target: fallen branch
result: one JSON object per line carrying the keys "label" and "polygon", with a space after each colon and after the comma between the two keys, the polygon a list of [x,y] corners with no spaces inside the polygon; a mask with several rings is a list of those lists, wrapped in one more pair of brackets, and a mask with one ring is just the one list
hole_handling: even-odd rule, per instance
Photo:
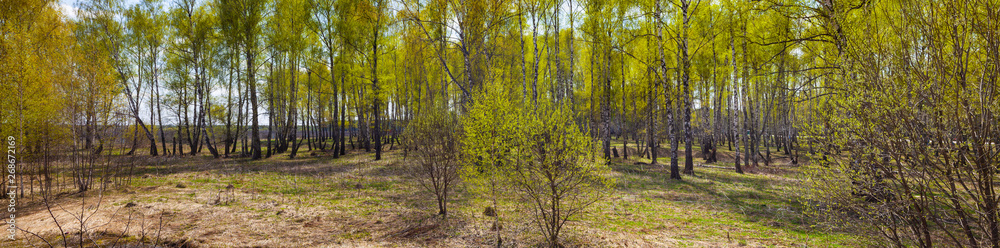
{"label": "fallen branch", "polygon": [[695,166],[709,168],[722,169],[726,169],[735,170],[735,168],[733,167],[731,167],[715,166],[700,164],[695,164]]}

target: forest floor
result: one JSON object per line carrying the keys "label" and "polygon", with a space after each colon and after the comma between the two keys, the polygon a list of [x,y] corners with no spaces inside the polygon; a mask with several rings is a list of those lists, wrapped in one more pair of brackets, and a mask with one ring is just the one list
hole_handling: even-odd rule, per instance
{"label": "forest floor", "polygon": [[[353,152],[338,159],[322,154],[301,153],[303,157],[289,160],[286,154],[259,161],[240,159],[215,159],[210,157],[146,158],[127,187],[84,195],[67,190],[46,205],[38,200],[19,203],[17,226],[28,232],[18,232],[17,241],[0,241],[1,247],[48,246],[79,246],[81,237],[85,246],[114,246],[142,241],[169,246],[201,247],[484,247],[495,245],[496,230],[492,228],[493,218],[482,214],[486,204],[459,185],[446,220],[436,216],[437,207],[432,197],[403,166],[405,154],[397,150],[387,152],[382,161],[373,161],[373,153]],[[866,246],[865,239],[858,234],[821,228],[802,214],[802,174],[797,166],[780,159],[768,166],[743,174],[718,167],[732,167],[732,154],[722,146],[719,162],[707,167],[695,167],[696,176],[685,176],[682,181],[669,180],[668,171],[659,165],[648,165],[648,160],[614,160],[612,164],[616,182],[607,199],[592,205],[586,214],[570,222],[563,243],[569,247],[848,247]],[[535,225],[511,206],[501,207],[503,246],[537,247],[542,241]],[[669,158],[660,158],[659,163],[669,163]]]}

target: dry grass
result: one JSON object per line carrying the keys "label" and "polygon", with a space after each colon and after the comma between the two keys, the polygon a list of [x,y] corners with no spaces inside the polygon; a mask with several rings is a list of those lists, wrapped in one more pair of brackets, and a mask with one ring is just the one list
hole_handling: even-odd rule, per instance
{"label": "dry grass", "polygon": [[[458,188],[447,220],[434,216],[436,205],[403,167],[402,152],[388,152],[382,161],[373,161],[370,154],[356,153],[337,159],[321,156],[288,160],[286,155],[259,161],[197,157],[162,159],[141,168],[129,187],[97,193],[65,194],[50,203],[53,214],[70,238],[79,239],[81,211],[85,217],[84,246],[103,246],[144,243],[156,243],[167,246],[211,247],[485,247],[495,244],[492,218],[481,214],[486,203]],[[569,224],[564,243],[568,246],[589,247],[730,247],[855,246],[865,244],[852,234],[813,229],[810,222],[799,212],[795,188],[799,175],[794,167],[780,163],[742,175],[726,169],[696,167],[698,175],[679,182],[668,180],[664,169],[658,165],[638,165],[629,160],[613,163],[618,183],[607,200],[595,204],[589,213]],[[515,205],[505,205],[499,210],[505,221],[502,230],[505,246],[530,247],[542,243],[534,224]],[[18,212],[18,225],[57,246],[64,245],[55,222],[41,202],[25,202]],[[19,240],[0,242],[3,247],[47,246],[41,239],[19,231]],[[731,165],[731,156],[723,152],[719,166]],[[79,246],[80,241],[69,241],[69,246]]]}

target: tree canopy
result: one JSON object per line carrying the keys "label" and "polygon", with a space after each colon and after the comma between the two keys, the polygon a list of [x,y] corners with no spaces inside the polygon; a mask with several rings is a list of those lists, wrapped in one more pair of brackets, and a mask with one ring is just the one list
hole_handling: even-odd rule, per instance
{"label": "tree canopy", "polygon": [[[42,171],[49,155],[86,156],[92,165],[101,156],[194,156],[207,153],[214,157],[260,159],[282,154],[294,159],[300,151],[322,151],[336,157],[355,149],[373,153],[376,161],[396,146],[418,151],[422,141],[400,136],[449,138],[429,143],[459,154],[447,159],[464,166],[461,175],[496,201],[494,184],[508,184],[533,202],[548,241],[555,247],[562,224],[577,208],[556,214],[554,199],[569,191],[590,196],[611,185],[608,164],[640,161],[658,166],[675,181],[698,175],[696,165],[716,163],[742,173],[769,166],[780,157],[811,169],[808,185],[816,192],[808,199],[839,203],[843,208],[813,207],[817,215],[845,216],[883,236],[892,245],[1000,246],[1000,196],[997,192],[1000,124],[1000,3],[994,0],[942,1],[920,0],[639,0],[477,0],[455,1],[433,0],[145,0],[130,5],[118,0],[80,1],[72,16],[55,1],[11,0],[0,4],[0,133],[22,140],[21,152]],[[719,162],[719,149],[731,150],[732,162]],[[90,189],[90,179],[77,181],[80,192]],[[594,201],[587,197],[572,198],[578,207]],[[441,128],[455,128],[446,135],[427,136]]]}

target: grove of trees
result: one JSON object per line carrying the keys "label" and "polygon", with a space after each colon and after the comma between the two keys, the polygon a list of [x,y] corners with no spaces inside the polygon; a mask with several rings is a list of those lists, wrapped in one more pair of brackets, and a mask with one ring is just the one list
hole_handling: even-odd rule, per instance
{"label": "grove of trees", "polygon": [[[1000,1],[992,0],[512,0],[142,0],[131,5],[118,0],[85,0],[68,7],[52,0],[4,0],[0,12],[0,134],[18,139],[20,197],[49,197],[48,191],[64,185],[80,192],[127,184],[137,157],[194,156],[256,160],[282,155],[291,160],[306,153],[335,157],[362,150],[380,161],[388,150],[405,149],[437,200],[440,215],[446,215],[449,191],[462,181],[486,201],[520,199],[534,214],[546,241],[556,248],[563,225],[600,198],[611,183],[608,164],[644,161],[659,166],[674,181],[697,175],[696,159],[748,173],[773,164],[779,156],[809,168],[810,206],[814,215],[880,234],[887,246],[1000,246],[1000,139]],[[53,181],[55,165],[68,165],[71,182]]]}

